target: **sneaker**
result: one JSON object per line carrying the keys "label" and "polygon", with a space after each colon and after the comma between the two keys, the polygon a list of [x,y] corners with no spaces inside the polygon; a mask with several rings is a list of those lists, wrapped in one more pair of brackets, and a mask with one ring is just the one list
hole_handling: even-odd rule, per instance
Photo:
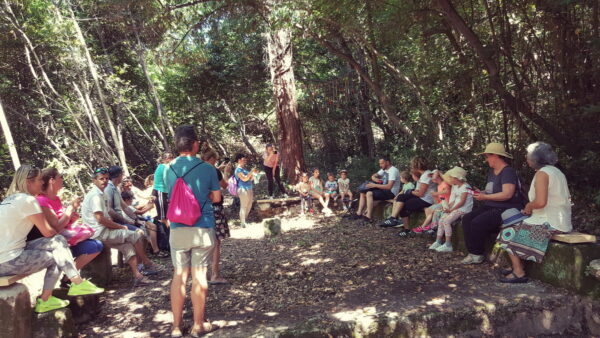
{"label": "sneaker", "polygon": [[355,214],[351,214],[348,218],[351,220],[357,220],[362,219],[363,216]]}
{"label": "sneaker", "polygon": [[402,221],[399,219],[392,217],[390,217],[384,221],[384,222],[378,225],[381,227],[394,227],[402,225]]}
{"label": "sneaker", "polygon": [[435,250],[435,251],[440,252],[452,252],[453,250],[452,244],[448,242],[447,242],[442,245],[438,246]]}
{"label": "sneaker", "polygon": [[436,241],[432,244],[431,245],[428,249],[431,250],[435,250],[439,247],[442,246],[442,243],[438,241]]}
{"label": "sneaker", "polygon": [[48,300],[44,301],[40,298],[37,299],[36,304],[34,311],[38,313],[42,313],[55,310],[66,307],[69,305],[69,301],[60,299],[53,296],[50,296]]}
{"label": "sneaker", "polygon": [[346,205],[343,205],[343,211],[348,211],[348,209]]}
{"label": "sneaker", "polygon": [[469,254],[460,262],[463,264],[479,264],[483,262],[484,260],[484,256],[480,255],[477,255]]}
{"label": "sneaker", "polygon": [[282,198],[289,198],[289,197],[285,192],[282,196]]}
{"label": "sneaker", "polygon": [[72,296],[90,295],[103,293],[104,289],[97,286],[88,280],[85,279],[79,284],[72,283],[67,295]]}
{"label": "sneaker", "polygon": [[412,229],[413,232],[418,233],[423,233],[429,230],[431,230],[431,227],[428,225],[429,226],[419,227]]}

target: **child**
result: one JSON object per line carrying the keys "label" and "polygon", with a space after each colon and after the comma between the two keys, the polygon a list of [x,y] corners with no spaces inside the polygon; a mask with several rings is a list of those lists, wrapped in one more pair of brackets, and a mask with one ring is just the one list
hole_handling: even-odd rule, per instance
{"label": "child", "polygon": [[[473,195],[470,193],[471,187],[466,181],[466,171],[460,167],[455,167],[447,172],[444,178],[452,184],[451,195],[447,207],[443,209],[443,213],[439,221],[436,241],[428,248],[440,252],[453,252],[451,241],[452,229],[452,223],[465,214],[471,212],[473,205]],[[445,243],[442,245],[442,239],[445,235]]]}
{"label": "child", "polygon": [[434,170],[432,176],[432,180],[437,186],[437,192],[430,193],[433,197],[435,202],[436,203],[425,209],[426,218],[421,226],[413,229],[413,232],[420,233],[434,229],[438,226],[438,220],[442,213],[442,207],[447,204],[450,194],[451,187],[449,183],[443,180],[443,172],[439,170]]}
{"label": "child", "polygon": [[415,185],[414,184],[411,180],[411,174],[407,171],[402,171],[400,174],[400,180],[403,185],[400,194],[406,194],[415,189]]}
{"label": "child", "polygon": [[[348,177],[347,176],[347,171],[345,170],[341,170],[340,173],[340,177],[337,182],[338,183],[339,193],[343,207],[343,210],[347,212],[350,207],[352,202],[352,193],[350,190],[350,181]],[[348,207],[344,202],[344,196],[348,196]]]}
{"label": "child", "polygon": [[298,191],[300,195],[301,201],[301,215],[305,215],[305,214],[312,206],[312,199],[310,193],[311,187],[309,183],[309,178],[307,173],[302,173],[299,182],[296,186],[296,191]]}
{"label": "child", "polygon": [[325,213],[330,213],[331,211],[327,206],[323,198],[324,192],[323,184],[320,178],[320,174],[319,169],[315,168],[313,171],[313,176],[309,180],[311,188],[310,193],[312,198],[318,199],[322,206],[322,211]]}
{"label": "child", "polygon": [[332,173],[330,171],[327,175],[328,179],[325,183],[325,202],[328,206],[331,198],[333,200],[333,204],[335,207],[337,196],[338,184],[335,179],[335,175]]}
{"label": "child", "polygon": [[[157,232],[156,225],[150,222],[144,217],[142,215],[143,210],[139,210],[133,206],[134,196],[132,192],[128,191],[123,191],[121,194],[123,201],[127,207],[124,211],[126,212],[128,216],[135,220],[135,226],[144,226],[146,235],[149,239],[153,254],[158,255],[161,257],[165,257],[166,254],[161,253],[157,240]],[[154,203],[152,201],[148,203]]]}

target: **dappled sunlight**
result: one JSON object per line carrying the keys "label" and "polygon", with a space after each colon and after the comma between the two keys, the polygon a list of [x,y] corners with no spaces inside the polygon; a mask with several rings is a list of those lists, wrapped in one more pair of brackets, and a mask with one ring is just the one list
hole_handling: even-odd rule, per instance
{"label": "dappled sunlight", "polygon": [[313,258],[307,258],[300,263],[300,265],[305,266],[309,266],[307,265],[326,263],[333,262],[333,259],[329,258],[324,259],[322,258],[315,259]]}

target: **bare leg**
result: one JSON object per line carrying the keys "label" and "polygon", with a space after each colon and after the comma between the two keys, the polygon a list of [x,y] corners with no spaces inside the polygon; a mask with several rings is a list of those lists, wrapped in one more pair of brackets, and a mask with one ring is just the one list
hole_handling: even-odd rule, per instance
{"label": "bare leg", "polygon": [[368,191],[366,194],[366,209],[367,207],[366,214],[366,218],[367,216],[370,220],[372,218],[373,204],[373,195],[372,191]]}
{"label": "bare leg", "polygon": [[425,211],[426,218],[422,224],[421,227],[424,227],[431,223],[433,216],[434,211],[430,208],[425,208],[424,213]]}
{"label": "bare leg", "polygon": [[90,254],[83,254],[79,256],[74,260],[76,268],[79,270],[83,268],[84,266],[90,262],[97,256],[101,253],[99,251],[98,253]]}
{"label": "bare leg", "polygon": [[194,326],[192,327],[192,331],[197,331],[202,332],[203,328],[205,308],[207,294],[208,288],[208,284],[206,276],[207,271],[207,267],[192,267],[192,290],[191,294],[193,309]]}
{"label": "bare leg", "polygon": [[357,215],[361,216],[364,208],[366,204],[366,194],[364,193],[360,193],[359,201],[359,205],[357,209]]}
{"label": "bare leg", "polygon": [[136,253],[137,258],[146,266],[153,266],[154,264],[147,256],[144,249],[144,245],[142,240],[140,239],[134,244],[134,248]]}
{"label": "bare leg", "polygon": [[[127,263],[129,265],[133,275],[134,275],[134,278],[141,278],[143,275],[139,272],[138,267],[138,261],[136,256],[134,256],[130,258]],[[142,241],[137,241],[140,242]]]}
{"label": "bare leg", "polygon": [[148,229],[150,239],[150,243],[152,248],[153,253],[155,253],[155,254],[160,252],[160,250],[157,243],[157,230],[156,225],[150,222],[146,222],[145,224],[147,229]]}
{"label": "bare leg", "polygon": [[391,216],[397,219],[404,205],[404,202],[399,202],[395,201],[393,205],[392,213]]}
{"label": "bare leg", "polygon": [[220,276],[220,256],[221,240],[217,238],[215,242],[215,246],[213,251],[212,260],[211,272],[211,276],[210,280],[213,281],[228,282]]}
{"label": "bare leg", "polygon": [[53,290],[51,289],[49,290],[43,290],[41,295],[40,297],[43,301],[47,301],[52,294]]}
{"label": "bare leg", "polygon": [[173,328],[181,329],[182,317],[184,305],[186,294],[186,284],[189,272],[189,268],[175,268],[173,275],[171,286],[171,305],[173,316]]}
{"label": "bare leg", "polygon": [[509,254],[513,269],[513,275],[516,277],[521,277],[525,275],[524,267],[522,262],[520,258],[518,256],[511,254]]}

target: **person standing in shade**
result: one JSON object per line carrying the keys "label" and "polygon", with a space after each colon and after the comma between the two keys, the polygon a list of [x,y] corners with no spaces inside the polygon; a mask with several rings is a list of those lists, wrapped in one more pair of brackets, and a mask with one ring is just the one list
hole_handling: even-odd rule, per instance
{"label": "person standing in shade", "polygon": [[263,155],[263,162],[264,170],[266,174],[268,186],[268,192],[269,198],[273,198],[273,190],[274,179],[276,182],[279,190],[283,197],[287,197],[285,189],[280,179],[280,168],[278,164],[279,159],[279,155],[277,150],[275,150],[272,144],[267,144],[265,152]]}
{"label": "person standing in shade", "polygon": [[192,288],[191,297],[193,308],[193,326],[189,335],[195,337],[215,329],[213,325],[204,321],[205,307],[208,289],[207,270],[216,240],[215,235],[215,221],[213,203],[221,201],[221,192],[215,167],[197,157],[200,146],[194,126],[179,126],[175,132],[175,144],[179,156],[172,161],[164,173],[164,181],[165,187],[171,197],[177,179],[182,178],[193,194],[201,210],[201,214],[194,224],[188,225],[172,221],[170,227],[170,238],[171,256],[174,269],[171,287],[171,304],[173,319],[172,337],[182,337],[183,310],[186,294],[186,285],[188,276],[191,271],[192,279]]}
{"label": "person standing in shade", "polygon": [[169,162],[173,161],[173,156],[171,152],[166,152],[162,154],[159,160],[159,163],[154,173],[154,182],[152,195],[156,197],[154,201],[158,218],[163,224],[169,225],[167,218],[168,202],[168,196],[164,182],[164,171]]}
{"label": "person standing in shade", "polygon": [[240,224],[244,228],[246,225],[246,221],[252,207],[254,194],[253,193],[253,179],[257,171],[256,169],[248,170],[245,168],[247,164],[247,158],[245,154],[237,154],[235,160],[237,166],[234,172],[234,175],[238,183],[237,190],[237,194],[240,199],[240,212],[239,210]]}

